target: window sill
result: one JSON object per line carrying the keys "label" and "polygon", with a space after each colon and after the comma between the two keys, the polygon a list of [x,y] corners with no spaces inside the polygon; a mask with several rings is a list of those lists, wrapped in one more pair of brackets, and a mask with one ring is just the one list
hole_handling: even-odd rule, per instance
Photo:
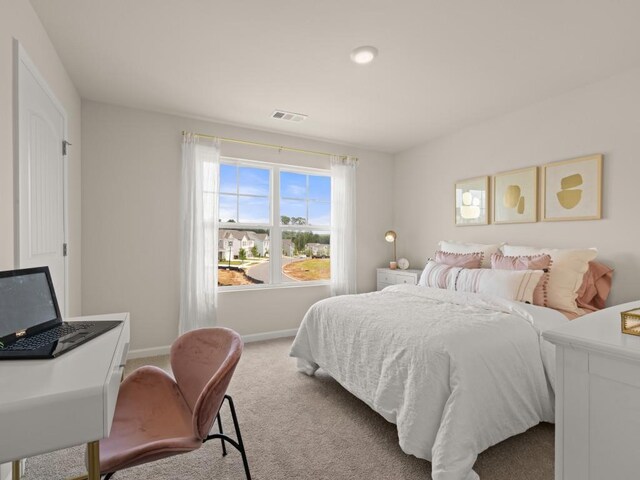
{"label": "window sill", "polygon": [[230,293],[247,291],[251,291],[283,289],[292,289],[314,287],[330,287],[330,282],[326,281],[317,281],[313,282],[309,281],[309,282],[284,283],[278,284],[258,284],[252,285],[232,286],[218,287],[218,293]]}

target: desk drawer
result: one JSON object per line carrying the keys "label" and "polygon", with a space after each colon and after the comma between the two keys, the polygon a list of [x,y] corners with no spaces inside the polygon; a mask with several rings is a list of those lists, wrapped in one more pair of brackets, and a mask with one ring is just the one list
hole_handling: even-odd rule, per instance
{"label": "desk drawer", "polygon": [[123,326],[120,339],[112,361],[110,373],[105,389],[105,437],[110,433],[113,417],[115,410],[120,385],[123,375],[129,349],[129,331]]}

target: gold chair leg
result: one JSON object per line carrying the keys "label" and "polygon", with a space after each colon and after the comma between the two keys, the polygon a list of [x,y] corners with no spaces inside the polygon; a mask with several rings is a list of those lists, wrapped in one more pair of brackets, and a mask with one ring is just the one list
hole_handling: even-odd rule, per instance
{"label": "gold chair leg", "polygon": [[99,445],[99,441],[89,442],[87,446],[88,448],[88,480],[100,480],[100,464]]}
{"label": "gold chair leg", "polygon": [[12,462],[12,479],[15,480],[20,480],[21,476],[21,474],[20,470],[21,470],[20,466],[21,460],[17,460]]}

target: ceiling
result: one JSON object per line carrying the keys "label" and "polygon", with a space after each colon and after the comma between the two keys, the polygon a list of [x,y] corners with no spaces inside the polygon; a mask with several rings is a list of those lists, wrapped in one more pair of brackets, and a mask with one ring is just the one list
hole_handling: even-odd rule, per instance
{"label": "ceiling", "polygon": [[[634,0],[254,0],[31,0],[82,98],[152,110],[208,118],[217,121],[326,140],[395,153],[488,118],[494,117],[640,65],[640,1]],[[375,45],[381,53],[371,65],[361,66],[349,61],[350,50],[361,45]],[[275,108],[310,115],[303,123],[289,123],[269,118]]]}

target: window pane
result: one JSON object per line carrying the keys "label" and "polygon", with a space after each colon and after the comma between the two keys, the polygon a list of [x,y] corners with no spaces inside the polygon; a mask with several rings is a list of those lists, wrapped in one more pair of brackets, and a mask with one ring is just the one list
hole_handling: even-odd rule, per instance
{"label": "window pane", "polygon": [[220,193],[230,193],[237,194],[237,168],[236,166],[221,164],[220,167]]}
{"label": "window pane", "polygon": [[305,225],[307,222],[306,202],[298,200],[282,200],[280,205],[281,219],[281,223],[284,225]]}
{"label": "window pane", "polygon": [[243,167],[239,167],[239,193],[242,194],[268,196],[270,193],[270,174],[269,170],[257,168]]}
{"label": "window pane", "polygon": [[308,232],[282,231],[282,282],[294,282],[330,280],[330,236],[328,232]]}
{"label": "window pane", "polygon": [[219,200],[219,220],[222,222],[238,222],[237,207],[237,195],[225,195],[221,194]]}
{"label": "window pane", "polygon": [[330,202],[331,196],[331,178],[327,176],[323,176],[309,175],[309,199],[319,200],[323,201]]}
{"label": "window pane", "polygon": [[306,198],[307,194],[307,176],[303,174],[299,174],[290,172],[281,172],[280,177],[280,193],[281,197],[297,198],[302,199]]}
{"label": "window pane", "polygon": [[220,229],[218,245],[218,286],[247,285],[269,283],[270,270],[269,263],[270,233],[269,229]]}
{"label": "window pane", "polygon": [[253,223],[266,224],[270,223],[269,201],[268,197],[247,197],[239,196],[239,222],[244,223]]}
{"label": "window pane", "polygon": [[330,203],[320,202],[315,202],[311,201],[308,203],[309,213],[308,225],[328,226],[330,225],[331,215],[331,207]]}

